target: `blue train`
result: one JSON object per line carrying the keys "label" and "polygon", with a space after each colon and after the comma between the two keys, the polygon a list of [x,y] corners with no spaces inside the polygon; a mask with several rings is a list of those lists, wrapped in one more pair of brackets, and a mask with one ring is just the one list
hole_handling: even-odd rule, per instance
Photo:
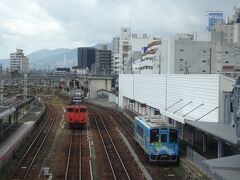
{"label": "blue train", "polygon": [[164,120],[160,119],[160,117],[154,116],[139,116],[134,118],[134,138],[143,149],[148,156],[150,161],[171,162],[177,162],[178,158],[179,151],[178,136],[178,129],[175,127],[171,125],[167,125]]}

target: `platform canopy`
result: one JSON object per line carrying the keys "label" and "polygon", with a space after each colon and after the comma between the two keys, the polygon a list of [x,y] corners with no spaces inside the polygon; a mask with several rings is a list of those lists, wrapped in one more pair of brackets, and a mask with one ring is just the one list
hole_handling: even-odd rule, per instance
{"label": "platform canopy", "polygon": [[207,164],[210,168],[213,174],[217,175],[219,178],[220,179],[235,180],[239,180],[240,178],[240,155],[233,155],[235,156],[230,156],[216,159],[208,160],[203,161],[203,163]]}
{"label": "platform canopy", "polygon": [[237,138],[235,132],[236,134],[236,131],[234,127],[230,127],[229,125],[225,125],[220,123],[210,122],[200,122],[188,120],[185,120],[185,123],[190,125],[208,134],[210,134],[222,140],[232,144],[237,144]]}

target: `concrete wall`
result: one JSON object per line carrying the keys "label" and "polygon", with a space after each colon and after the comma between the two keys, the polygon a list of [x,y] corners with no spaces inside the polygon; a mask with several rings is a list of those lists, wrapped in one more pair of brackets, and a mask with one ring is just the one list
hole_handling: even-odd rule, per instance
{"label": "concrete wall", "polygon": [[224,100],[225,100],[224,96],[224,92],[231,92],[233,88],[234,83],[235,85],[235,80],[222,76],[221,75],[219,86],[220,84],[219,100],[219,121],[223,123],[224,123],[224,109],[227,107],[224,107]]}
{"label": "concrete wall", "polygon": [[89,79],[89,90],[90,88],[89,94],[90,98],[96,98],[97,96],[97,91],[101,89],[105,89],[106,90],[111,91],[112,81],[111,79]]}

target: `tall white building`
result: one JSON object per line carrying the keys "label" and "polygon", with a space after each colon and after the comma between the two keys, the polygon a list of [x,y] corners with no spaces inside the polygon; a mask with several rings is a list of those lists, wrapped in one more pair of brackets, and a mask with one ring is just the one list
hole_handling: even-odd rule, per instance
{"label": "tall white building", "polygon": [[16,49],[16,52],[10,54],[10,68],[11,72],[16,71],[19,73],[29,72],[29,59],[25,56],[24,55],[23,50],[21,49]]}
{"label": "tall white building", "polygon": [[127,61],[132,61],[133,58],[139,57],[138,55],[141,51],[142,47],[146,46],[153,38],[145,34],[140,35],[131,33],[131,29],[128,27],[122,27],[121,29],[121,33],[120,38],[117,37],[113,38],[113,49],[112,53],[113,67],[112,67],[114,74],[118,74],[127,73],[129,69],[127,65],[130,64],[130,65],[132,64]]}
{"label": "tall white building", "polygon": [[119,74],[119,70],[120,56],[119,49],[120,37],[117,36],[113,38],[112,43],[112,50],[111,69],[112,74]]}
{"label": "tall white building", "polygon": [[138,74],[159,74],[160,72],[159,68],[161,59],[160,50],[161,41],[159,40],[155,40],[153,41],[147,45],[147,50],[142,53],[141,58],[138,59],[134,61],[132,65],[133,67],[133,73]]}

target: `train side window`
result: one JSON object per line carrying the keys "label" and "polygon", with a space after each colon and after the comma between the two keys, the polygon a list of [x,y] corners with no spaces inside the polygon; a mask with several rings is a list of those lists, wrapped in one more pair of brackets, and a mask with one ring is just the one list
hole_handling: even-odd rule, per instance
{"label": "train side window", "polygon": [[80,112],[86,112],[86,109],[80,109]]}
{"label": "train side window", "polygon": [[170,129],[169,140],[170,138],[170,143],[175,143],[173,144],[177,143],[178,135],[178,133],[176,129]]}
{"label": "train side window", "polygon": [[143,128],[141,128],[138,124],[137,127],[137,132],[142,138],[143,136]]}
{"label": "train side window", "polygon": [[151,129],[150,132],[150,143],[157,142],[158,142],[159,138],[158,135],[159,137],[159,130],[157,129]]}
{"label": "train side window", "polygon": [[74,109],[70,108],[69,109],[68,107],[67,112],[74,112]]}
{"label": "train side window", "polygon": [[161,134],[161,143],[166,143],[167,141],[167,134]]}

